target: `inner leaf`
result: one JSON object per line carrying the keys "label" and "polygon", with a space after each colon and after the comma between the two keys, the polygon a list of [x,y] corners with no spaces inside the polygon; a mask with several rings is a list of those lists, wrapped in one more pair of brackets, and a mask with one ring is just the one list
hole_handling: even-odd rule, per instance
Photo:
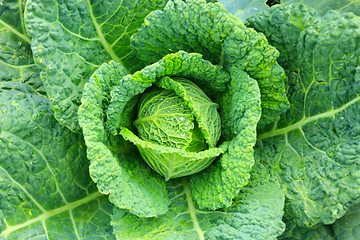
{"label": "inner leaf", "polygon": [[191,141],[194,127],[194,118],[189,107],[187,107],[183,99],[177,95],[173,90],[167,90],[159,88],[153,88],[142,96],[138,109],[138,117],[133,124],[137,128],[139,136],[144,140],[150,141],[158,144],[176,148],[186,148]]}

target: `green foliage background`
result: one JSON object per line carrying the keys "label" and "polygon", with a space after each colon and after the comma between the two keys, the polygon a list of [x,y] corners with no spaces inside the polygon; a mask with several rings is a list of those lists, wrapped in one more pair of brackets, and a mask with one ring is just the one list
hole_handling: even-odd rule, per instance
{"label": "green foliage background", "polygon": [[[359,116],[359,74],[340,75],[336,67],[358,71],[359,47],[355,44],[354,50],[336,48],[333,40],[341,42],[340,46],[352,46],[350,39],[359,39],[358,31],[348,33],[351,28],[358,29],[359,18],[348,13],[360,14],[359,1],[341,0],[318,1],[310,0],[282,1],[283,7],[295,2],[302,2],[317,10],[302,8],[298,16],[288,20],[286,16],[292,16],[289,10],[278,8],[275,24],[261,20],[256,28],[267,36],[270,43],[281,52],[278,61],[287,73],[287,92],[291,105],[290,111],[282,116],[275,124],[260,130],[255,155],[256,164],[250,169],[255,160],[251,157],[238,174],[245,177],[234,183],[228,180],[236,174],[225,169],[229,174],[219,182],[217,177],[210,180],[206,174],[198,178],[171,180],[166,184],[143,163],[132,147],[113,136],[108,138],[100,129],[106,114],[102,109],[98,111],[90,104],[87,126],[93,126],[99,130],[85,140],[97,138],[92,144],[86,146],[78,120],[77,110],[86,84],[92,78],[96,88],[94,102],[104,106],[110,103],[110,86],[101,85],[102,81],[110,81],[141,69],[145,66],[130,47],[130,38],[142,26],[145,16],[154,10],[163,9],[167,1],[58,1],[53,2],[38,0],[20,1],[0,0],[0,239],[127,239],[131,238],[152,239],[285,239],[358,239],[360,235],[359,202]],[[228,11],[245,21],[248,17],[266,10],[280,1],[220,1]],[[199,186],[218,185],[220,194],[228,187],[231,197],[221,199],[210,191],[192,191],[196,180]],[[213,211],[201,209],[194,201],[205,204],[223,201],[230,205]],[[229,104],[229,113],[240,111],[230,103],[237,100],[237,90],[222,100]],[[303,39],[321,41],[312,49],[296,48]],[[335,64],[325,57],[318,61],[330,47],[339,56]],[[232,73],[249,81],[252,91],[257,91],[256,81],[240,71]],[[316,83],[311,68],[326,72],[330,65],[332,73],[316,75]],[[338,31],[351,38],[325,38]],[[98,159],[96,172],[93,161],[89,172],[89,154]],[[144,81],[151,71],[136,75]],[[113,168],[104,168],[102,160],[111,162]],[[337,9],[340,13],[325,15],[329,9]],[[250,149],[245,155],[252,155],[252,142],[245,146]],[[236,156],[242,154],[237,145],[233,148]],[[335,75],[344,84],[335,86]],[[116,131],[112,126],[104,126],[105,130]],[[327,96],[330,91],[340,99]],[[217,51],[216,58],[221,59],[221,51]],[[317,23],[320,18],[328,27]],[[157,218],[142,218],[148,216],[162,215]],[[297,38],[305,33],[308,38]],[[99,156],[106,150],[108,155]],[[103,182],[94,183],[101,177]],[[225,124],[231,125],[233,119]],[[318,100],[313,102],[304,99]],[[322,136],[311,134],[316,132]]]}

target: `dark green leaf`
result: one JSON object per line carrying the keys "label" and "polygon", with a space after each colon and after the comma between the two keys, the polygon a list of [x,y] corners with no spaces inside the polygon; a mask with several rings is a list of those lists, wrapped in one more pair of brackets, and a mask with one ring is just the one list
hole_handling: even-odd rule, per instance
{"label": "dark green leaf", "polygon": [[[288,199],[287,210],[288,214],[293,217],[299,226],[312,226],[320,222],[330,224],[344,215],[350,205],[356,202],[360,195],[360,185],[358,179],[360,175],[360,146],[359,142],[360,130],[360,67],[360,40],[360,18],[352,13],[340,15],[336,12],[332,12],[317,20],[297,29],[293,34],[297,36],[295,45],[290,41],[288,46],[283,48],[286,56],[290,56],[292,46],[297,46],[297,54],[290,60],[297,65],[287,67],[288,74],[288,96],[291,106],[289,111],[274,125],[259,133],[256,151],[256,157],[268,168],[272,175],[277,176]],[[314,11],[300,4],[287,7],[274,6],[276,11],[271,10],[258,17],[260,27],[268,24],[264,31],[266,35],[276,34],[286,40],[290,34],[285,31],[274,32],[269,30],[279,27],[287,29],[297,23],[301,26],[300,22],[296,20],[297,14],[301,13],[305,16],[311,16]],[[271,13],[283,13],[281,20],[285,24],[277,24]]]}
{"label": "dark green leaf", "polygon": [[34,63],[30,46],[30,39],[27,35],[25,29],[23,16],[25,4],[25,2],[19,1],[14,2],[8,1],[2,1],[0,5],[0,82],[5,81],[19,82],[26,83],[41,94],[46,94],[39,76],[39,70],[37,70]]}
{"label": "dark green leaf", "polygon": [[[151,170],[141,158],[132,144],[126,142],[118,135],[109,134],[105,129],[105,124],[106,116],[111,97],[110,92],[116,86],[123,90],[112,94],[114,98],[118,97],[118,102],[112,101],[115,111],[123,112],[126,107],[127,101],[137,94],[137,91],[144,91],[147,85],[143,86],[139,83],[135,81],[124,81],[123,77],[126,73],[125,69],[117,63],[111,61],[109,64],[105,63],[95,72],[85,87],[81,105],[79,109],[79,117],[80,125],[83,130],[85,141],[88,148],[88,157],[90,161],[90,173],[97,185],[100,192],[106,194],[110,194],[109,200],[118,207],[127,209],[134,214],[143,217],[157,216],[165,213],[170,202],[168,198],[163,179]],[[127,117],[126,113],[123,117]]]}
{"label": "dark green leaf", "polygon": [[113,60],[123,66],[131,72],[142,66],[140,62],[134,55],[130,47],[130,37],[139,28],[147,14],[152,11],[163,7],[166,1],[127,0],[123,1],[112,1],[90,2],[89,0],[53,2],[45,0],[28,0],[26,8],[25,23],[29,35],[32,39],[32,49],[37,68],[41,70],[41,78],[44,83],[57,119],[61,123],[76,132],[80,131],[77,116],[77,112],[84,86],[93,72],[103,63]]}
{"label": "dark green leaf", "polygon": [[[86,147],[81,135],[74,134],[64,127],[59,125],[55,119],[48,98],[39,95],[26,85],[18,83],[0,83],[0,107],[0,237],[11,239],[114,239],[109,221],[113,206],[108,202],[107,197],[101,195],[97,190],[88,173],[88,161],[86,157]],[[6,91],[2,87],[6,85]]]}
{"label": "dark green leaf", "polygon": [[263,175],[263,171],[259,170],[259,172],[254,174],[251,183],[242,190],[231,207],[214,211],[207,211],[199,210],[196,204],[194,204],[187,177],[167,182],[167,188],[172,202],[167,213],[161,217],[155,218],[139,218],[130,214],[126,211],[115,208],[112,218],[112,223],[117,239],[149,239],[153,240],[174,239],[236,239],[275,240],[284,230],[284,224],[281,220],[283,213],[284,198],[279,188],[278,182],[273,178]]}
{"label": "dark green leaf", "polygon": [[355,204],[349,208],[346,214],[341,218],[334,223],[333,227],[336,234],[338,240],[357,240],[360,235],[360,206],[359,204]]}
{"label": "dark green leaf", "polygon": [[321,0],[281,0],[281,4],[284,5],[289,5],[293,3],[302,3],[319,11],[321,15],[325,15],[329,10],[337,10],[343,13],[349,12],[353,12],[359,16],[360,14],[360,1],[358,0],[325,0],[327,1]]}

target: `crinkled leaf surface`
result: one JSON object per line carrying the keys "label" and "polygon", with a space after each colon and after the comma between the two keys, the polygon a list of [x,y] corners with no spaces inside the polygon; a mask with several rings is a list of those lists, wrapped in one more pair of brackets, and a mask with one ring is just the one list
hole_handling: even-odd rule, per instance
{"label": "crinkled leaf surface", "polygon": [[98,192],[88,173],[88,162],[86,158],[86,148],[81,135],[74,134],[66,128],[58,124],[54,117],[48,98],[39,95],[25,84],[18,83],[0,82],[0,89],[0,237],[8,239],[114,239],[109,221],[113,206]]}
{"label": "crinkled leaf surface", "polygon": [[158,89],[158,88],[146,93],[141,97],[141,101],[138,105],[138,112],[136,121],[132,124],[137,128],[138,135],[141,139],[176,148],[185,148],[190,143],[192,135],[192,129],[194,128],[193,117],[189,108],[185,104],[183,99],[177,95],[174,91],[170,90]]}
{"label": "crinkled leaf surface", "polygon": [[[162,178],[152,171],[141,158],[132,144],[124,141],[121,136],[108,134],[105,129],[105,121],[111,97],[110,92],[114,86],[119,86],[123,91],[117,93],[120,99],[126,99],[122,93],[130,98],[135,95],[137,90],[144,91],[148,85],[142,88],[140,83],[136,84],[135,82],[123,81],[126,73],[125,69],[117,63],[113,62],[103,64],[93,75],[90,80],[86,85],[82,100],[82,104],[79,109],[79,117],[80,125],[83,130],[85,141],[88,148],[88,157],[90,161],[90,175],[97,184],[99,191],[105,194],[110,194],[109,199],[116,207],[128,209],[133,214],[143,217],[157,216],[165,213],[169,204],[169,200],[165,188],[165,184]],[[126,103],[120,101],[116,106],[122,111],[126,106]]]}
{"label": "crinkled leaf surface", "polygon": [[320,13],[321,15],[325,15],[329,10],[337,10],[343,12],[343,13],[348,12],[353,12],[358,15],[360,15],[360,1],[358,0],[305,0],[282,0],[281,3],[283,5],[289,5],[293,3],[302,3],[310,7],[317,9]]}
{"label": "crinkled leaf surface", "polygon": [[[134,109],[133,107],[126,108],[128,102],[133,103],[131,96],[141,93],[139,89],[144,84],[148,84],[155,81],[156,77],[167,76],[175,76],[193,79],[197,85],[205,85],[210,78],[213,83],[208,85],[212,90],[214,97],[218,99],[219,107],[224,125],[222,126],[224,137],[223,141],[229,141],[229,150],[225,153],[209,168],[204,171],[192,176],[190,185],[195,199],[201,208],[214,209],[230,206],[233,198],[237,195],[241,187],[246,184],[250,176],[251,167],[254,165],[253,149],[256,138],[256,127],[260,117],[260,95],[259,88],[255,80],[251,79],[245,72],[236,68],[232,69],[230,75],[220,67],[202,59],[200,54],[191,53],[190,54],[180,50],[178,53],[167,55],[159,61],[146,67],[140,71],[132,75],[127,75],[121,80],[125,83],[131,83],[131,81],[138,86],[131,88],[135,93],[127,91],[126,88],[116,86],[112,91],[112,99],[109,105],[107,123],[110,123],[108,132],[117,134],[117,128],[132,125],[121,119],[133,119],[122,114],[124,109]],[[223,85],[217,84],[226,82],[225,89]],[[214,96],[214,92],[218,92],[218,96]],[[146,143],[142,144],[145,149]],[[223,91],[216,91],[218,89]]]}
{"label": "crinkled leaf surface", "polygon": [[207,143],[210,148],[216,147],[216,145],[220,137],[221,133],[221,121],[220,116],[217,110],[218,108],[218,104],[213,102],[202,90],[190,81],[182,80],[185,78],[173,78],[177,80],[174,80],[168,77],[163,77],[158,83],[159,86],[164,88],[173,90],[176,94],[185,100],[186,104],[191,110],[192,115],[194,116],[199,127]]}
{"label": "crinkled leaf surface", "polygon": [[263,175],[263,171],[260,171],[256,174],[254,174],[251,183],[242,189],[232,206],[226,209],[222,209],[215,211],[207,211],[199,210],[193,199],[189,186],[188,179],[183,178],[167,181],[167,189],[172,200],[169,210],[166,214],[157,218],[139,218],[130,214],[124,210],[114,208],[114,214],[112,217],[112,223],[117,239],[149,239],[153,240],[174,239],[252,239],[257,240],[274,239],[282,233],[285,227],[281,219],[283,215],[283,211],[284,197],[280,189],[279,183],[274,178]]}
{"label": "crinkled leaf surface", "polygon": [[132,121],[134,121],[136,117],[136,105],[138,101],[139,94],[143,92],[147,88],[156,83],[157,79],[166,76],[174,76],[186,78],[190,80],[198,86],[205,92],[207,96],[212,96],[217,92],[223,92],[227,90],[227,86],[230,81],[230,75],[220,66],[212,65],[210,62],[203,59],[201,54],[193,53],[188,53],[184,51],[180,51],[173,54],[168,54],[158,61],[131,75],[124,76],[121,81],[122,85],[114,87],[111,91],[112,98],[107,111],[108,119],[107,117],[106,128],[109,133],[116,135],[121,127],[132,128]]}
{"label": "crinkled leaf surface", "polygon": [[[270,42],[280,53],[278,60],[279,64],[284,68],[288,75],[291,75],[291,71],[300,71],[297,63],[299,34],[306,28],[313,27],[315,24],[320,22],[321,15],[314,9],[302,4],[294,4],[287,7],[280,5],[275,5],[268,10],[257,15],[251,16],[247,21],[248,26],[255,28],[258,32],[263,32]],[[335,17],[339,17],[334,15],[330,17],[331,21]],[[322,22],[326,24],[326,19],[322,19]]]}
{"label": "crinkled leaf surface", "polygon": [[229,140],[229,146],[227,151],[222,155],[207,169],[195,175],[190,176],[190,185],[193,196],[200,208],[205,208],[214,210],[218,208],[230,206],[233,198],[244,185],[247,184],[250,174],[251,168],[254,164],[253,149],[256,139],[256,125],[260,116],[260,95],[258,86],[255,80],[251,79],[244,71],[234,68],[231,72],[231,83],[228,91],[218,96],[218,102],[222,119],[222,138]]}
{"label": "crinkled leaf surface", "polygon": [[25,6],[25,1],[19,1],[15,2],[7,1],[2,1],[0,5],[0,81],[4,81],[23,82],[31,85],[33,89],[45,94],[41,80],[38,76],[39,72],[36,68],[33,59],[30,44],[30,39],[27,35],[24,24],[23,13]]}
{"label": "crinkled leaf surface", "polygon": [[[266,166],[273,175],[278,177],[288,199],[287,211],[296,221],[300,226],[311,226],[321,222],[328,225],[344,215],[349,206],[357,201],[360,195],[360,188],[358,179],[360,175],[360,114],[360,72],[359,67],[360,41],[360,18],[351,13],[336,17],[332,22],[325,14],[324,19],[298,32],[297,72],[290,69],[288,80],[288,97],[291,104],[290,110],[273,126],[259,133],[255,157]],[[270,16],[265,13],[262,19],[267,22]]]}
{"label": "crinkled leaf surface", "polygon": [[211,61],[214,64],[222,65],[228,71],[235,66],[245,71],[253,78],[258,81],[261,93],[262,101],[262,117],[258,125],[259,129],[260,128],[278,119],[280,114],[286,111],[289,107],[285,92],[285,87],[284,83],[285,77],[284,70],[277,64],[276,59],[279,55],[278,51],[273,47],[269,45],[264,35],[244,26],[244,23],[234,15],[228,13],[222,4],[218,3],[207,3],[203,0],[174,0],[168,2],[163,11],[155,11],[151,13],[145,18],[145,22],[140,31],[132,36],[131,41],[131,46],[136,52],[138,57],[147,64],[153,63],[165,55],[174,52],[181,50],[203,54],[204,59]]}
{"label": "crinkled leaf surface", "polygon": [[358,204],[357,204],[350,207],[345,215],[334,223],[333,225],[334,231],[336,234],[338,240],[355,240],[359,238],[360,234],[360,205]]}
{"label": "crinkled leaf surface", "polygon": [[219,0],[218,2],[224,5],[224,6],[228,11],[230,13],[236,16],[240,19],[245,22],[249,16],[259,13],[268,9],[270,7],[266,4],[267,0],[240,0],[242,1],[234,0]]}
{"label": "crinkled leaf surface", "polygon": [[[227,149],[228,145],[226,142],[218,147],[198,152],[189,152],[182,148],[176,148],[162,145],[142,140],[126,128],[121,130],[120,134],[128,141],[130,141],[136,145],[142,157],[151,168],[165,178],[165,182],[172,178],[176,178],[197,173],[203,170],[209,166],[215,158],[221,154]],[[235,196],[227,196],[230,198]]]}
{"label": "crinkled leaf surface", "polygon": [[41,77],[43,81],[57,120],[62,124],[74,131],[80,131],[76,115],[84,85],[88,81],[91,74],[104,62],[113,60],[126,67],[130,72],[139,68],[140,63],[133,54],[129,44],[131,35],[139,28],[146,14],[153,10],[162,8],[166,1],[127,0],[123,1],[107,1],[109,0],[91,2],[87,0],[75,1],[59,1],[51,3],[45,0],[31,0],[27,2],[25,20],[28,33],[32,41],[31,47],[33,52],[36,65],[41,71]]}

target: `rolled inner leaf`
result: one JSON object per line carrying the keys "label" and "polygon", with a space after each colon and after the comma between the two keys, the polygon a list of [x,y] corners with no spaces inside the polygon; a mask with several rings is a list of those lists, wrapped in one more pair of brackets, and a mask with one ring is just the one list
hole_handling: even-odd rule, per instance
{"label": "rolled inner leaf", "polygon": [[171,78],[164,77],[155,82],[159,87],[153,88],[143,94],[138,105],[138,117],[132,124],[137,128],[139,139],[134,135],[123,129],[121,132],[124,138],[134,143],[138,148],[140,153],[149,166],[167,179],[194,174],[208,167],[215,158],[223,152],[218,150],[195,154],[205,150],[215,148],[221,132],[221,124],[219,112],[217,112],[218,104],[212,102],[200,88],[187,79],[176,77]]}

